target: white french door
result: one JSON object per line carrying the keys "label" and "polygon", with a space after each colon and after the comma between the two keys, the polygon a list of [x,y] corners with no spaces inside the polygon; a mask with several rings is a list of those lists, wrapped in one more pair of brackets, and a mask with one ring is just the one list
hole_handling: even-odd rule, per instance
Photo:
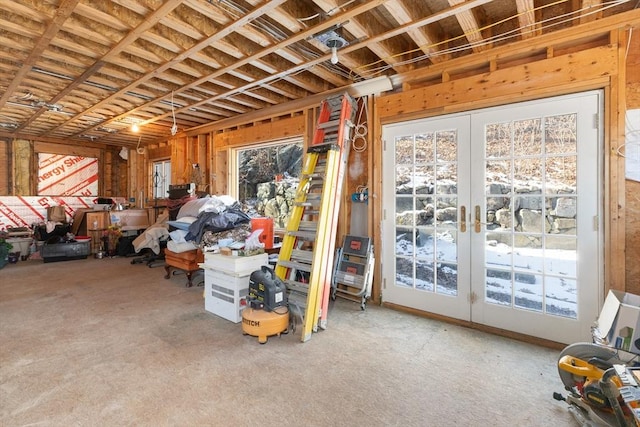
{"label": "white french door", "polygon": [[590,339],[590,326],[597,316],[602,286],[601,228],[598,214],[601,206],[598,117],[601,106],[601,93],[596,91],[586,93],[384,126],[383,183],[383,301],[565,343]]}
{"label": "white french door", "polygon": [[470,234],[460,223],[460,211],[469,206],[470,192],[470,151],[459,147],[470,147],[470,129],[468,115],[407,122],[383,127],[383,136],[385,143],[383,170],[384,217],[383,222],[383,300],[405,306],[470,321],[470,312],[467,300],[470,290]]}

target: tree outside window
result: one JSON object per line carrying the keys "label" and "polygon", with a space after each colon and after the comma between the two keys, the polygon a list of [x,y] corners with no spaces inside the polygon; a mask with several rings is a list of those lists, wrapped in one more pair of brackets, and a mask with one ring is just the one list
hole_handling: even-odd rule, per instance
{"label": "tree outside window", "polygon": [[240,202],[245,204],[258,215],[273,218],[275,228],[285,228],[287,224],[298,184],[302,165],[303,153],[302,139],[284,142],[237,150],[237,198]]}

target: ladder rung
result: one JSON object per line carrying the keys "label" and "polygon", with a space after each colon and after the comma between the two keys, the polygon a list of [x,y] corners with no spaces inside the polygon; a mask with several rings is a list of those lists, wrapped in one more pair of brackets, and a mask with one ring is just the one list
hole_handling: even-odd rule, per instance
{"label": "ladder rung", "polygon": [[300,224],[298,228],[299,231],[310,231],[317,232],[317,222],[315,221],[300,221]]}
{"label": "ladder rung", "polygon": [[[306,151],[316,153],[325,152],[331,150],[339,150],[340,148],[337,144],[324,141],[325,142],[309,146],[308,150]],[[334,139],[337,140],[337,138]]]}
{"label": "ladder rung", "polygon": [[336,289],[336,296],[339,297],[355,302],[361,303],[366,303],[366,301],[370,296],[367,295],[355,294],[344,292],[344,290]]}
{"label": "ladder rung", "polygon": [[308,193],[305,200],[303,201],[294,201],[293,204],[294,206],[307,207],[316,207],[320,204],[321,200],[321,198],[317,196],[322,194],[318,193]]}
{"label": "ladder rung", "polygon": [[281,266],[286,268],[290,268],[309,273],[311,270],[311,265],[306,263],[292,261],[286,260],[279,260],[277,264]]}
{"label": "ladder rung", "polygon": [[307,250],[296,249],[292,250],[291,258],[294,259],[311,264],[313,255],[313,252],[308,250]]}
{"label": "ladder rung", "polygon": [[297,237],[301,239],[310,241],[315,240],[316,236],[316,232],[295,231],[288,231],[287,234],[289,236],[293,236]]}
{"label": "ladder rung", "polygon": [[340,123],[340,119],[339,118],[336,120],[331,120],[323,123],[319,123],[317,126],[317,129],[325,129],[333,127],[337,128],[338,127]]}
{"label": "ladder rung", "polygon": [[297,207],[301,207],[305,208],[305,214],[309,214],[309,208],[316,208],[318,207],[318,203],[306,202],[295,202],[294,201],[293,206]]}
{"label": "ladder rung", "polygon": [[308,283],[305,283],[289,279],[287,279],[283,281],[289,291],[292,291],[304,294],[308,294]]}
{"label": "ladder rung", "polygon": [[365,284],[364,280],[364,276],[350,275],[352,274],[341,272],[335,272],[335,282],[338,284],[342,284],[351,287],[358,288],[362,289]]}
{"label": "ladder rung", "polygon": [[306,304],[307,300],[306,293],[302,294],[304,293],[290,292],[288,298],[288,303],[299,307],[302,311],[306,310]]}
{"label": "ladder rung", "polygon": [[314,176],[321,175],[323,178],[326,174],[326,165],[322,164],[324,165],[317,165],[315,169],[310,176]]}

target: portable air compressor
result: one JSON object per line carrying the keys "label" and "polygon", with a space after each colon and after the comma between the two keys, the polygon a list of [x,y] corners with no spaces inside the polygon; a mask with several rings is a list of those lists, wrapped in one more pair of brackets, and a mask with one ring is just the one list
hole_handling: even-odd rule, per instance
{"label": "portable air compressor", "polygon": [[276,276],[274,271],[270,268],[262,265],[261,270],[256,270],[250,275],[249,286],[249,291],[247,301],[250,307],[254,309],[263,309],[266,311],[271,311],[278,307],[286,305],[287,301],[286,287],[284,283],[280,278]]}

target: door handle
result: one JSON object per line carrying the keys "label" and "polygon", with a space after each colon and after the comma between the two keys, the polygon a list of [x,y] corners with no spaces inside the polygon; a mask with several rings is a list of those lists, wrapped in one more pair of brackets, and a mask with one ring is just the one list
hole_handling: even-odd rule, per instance
{"label": "door handle", "polygon": [[481,231],[481,212],[480,207],[481,206],[477,205],[475,207],[475,231],[476,233],[480,233]]}
{"label": "door handle", "polygon": [[466,208],[464,205],[460,207],[460,219],[461,217],[460,224],[460,232],[464,233],[465,231],[466,233]]}

